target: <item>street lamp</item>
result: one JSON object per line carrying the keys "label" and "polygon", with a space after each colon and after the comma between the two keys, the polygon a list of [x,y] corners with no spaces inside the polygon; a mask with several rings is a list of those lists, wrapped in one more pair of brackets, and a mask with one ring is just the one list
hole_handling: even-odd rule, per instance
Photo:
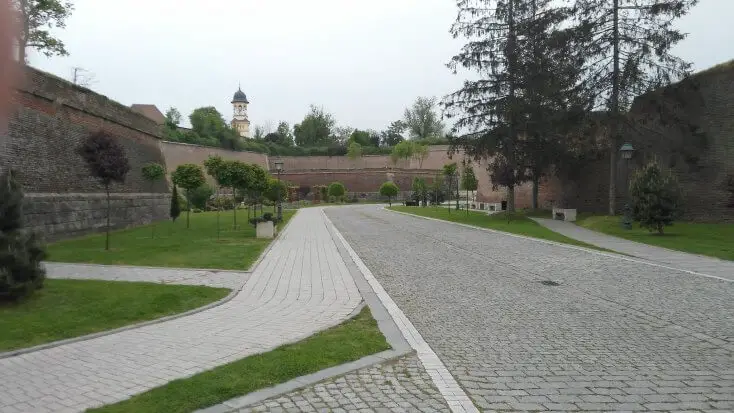
{"label": "street lamp", "polygon": [[633,146],[629,143],[624,143],[620,149],[622,157],[625,161],[626,177],[626,202],[624,206],[624,212],[621,223],[622,228],[628,230],[632,229],[632,220],[631,201],[629,191],[630,182],[629,181],[629,163],[633,156],[635,150]]}
{"label": "street lamp", "polygon": [[283,169],[283,161],[280,159],[276,159],[274,163],[277,172],[278,184],[278,196],[277,217],[278,221],[282,221],[282,211],[281,194],[282,190],[281,185],[280,174]]}

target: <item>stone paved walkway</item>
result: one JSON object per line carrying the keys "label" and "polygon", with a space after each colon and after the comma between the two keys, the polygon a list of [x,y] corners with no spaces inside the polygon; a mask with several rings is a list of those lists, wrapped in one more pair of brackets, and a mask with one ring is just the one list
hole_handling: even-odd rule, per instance
{"label": "stone paved walkway", "polygon": [[[695,275],[677,270],[551,244],[402,215],[372,207],[326,209],[328,216],[480,409],[494,411],[734,411],[734,283]],[[542,281],[554,281],[557,285],[546,285]]]}
{"label": "stone paved walkway", "polygon": [[417,356],[411,355],[396,361],[362,369],[348,375],[319,383],[313,386],[262,402],[237,411],[239,413],[267,412],[273,413],[286,412],[331,412],[335,413],[352,412],[418,412],[427,413],[451,411],[423,367]]}
{"label": "stone paved walkway", "polygon": [[715,258],[682,252],[623,239],[587,229],[569,222],[542,218],[532,218],[538,223],[565,236],[600,247],[630,255],[671,267],[718,277],[734,280],[734,261],[727,261]]}
{"label": "stone paved walkway", "polygon": [[218,271],[189,269],[102,265],[77,264],[67,263],[46,262],[47,277],[58,279],[89,279],[113,281],[151,282],[169,284],[196,285],[234,289],[239,289],[249,278],[251,274],[244,272]]}
{"label": "stone paved walkway", "polygon": [[185,377],[253,354],[262,352],[287,342],[297,341],[344,320],[361,303],[361,296],[332,239],[319,209],[300,210],[254,272],[240,293],[228,303],[193,315],[149,326],[0,360],[0,413],[78,412],[88,408],[119,401],[175,379]]}

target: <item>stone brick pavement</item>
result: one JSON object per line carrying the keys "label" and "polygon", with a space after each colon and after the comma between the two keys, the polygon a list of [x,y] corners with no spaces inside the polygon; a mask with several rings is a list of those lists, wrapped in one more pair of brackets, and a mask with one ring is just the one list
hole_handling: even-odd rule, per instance
{"label": "stone brick pavement", "polygon": [[569,222],[539,218],[532,218],[538,223],[552,230],[568,237],[588,243],[596,246],[642,258],[663,265],[727,279],[734,280],[734,261],[730,261],[672,250],[651,245],[636,242],[612,236],[584,228]]}
{"label": "stone brick pavement", "polygon": [[[734,287],[734,283],[565,247],[396,214],[373,207],[326,209],[329,217],[478,406],[487,411],[734,411]],[[553,281],[559,285],[545,285],[542,281]]]}
{"label": "stone brick pavement", "polygon": [[361,302],[361,296],[328,231],[319,209],[303,209],[293,219],[237,296],[223,305],[185,317],[119,333],[8,358],[0,359],[0,413],[78,412],[88,408],[119,401],[175,379],[185,377],[290,342],[300,340],[317,331],[342,322]]}
{"label": "stone brick pavement", "polygon": [[304,389],[263,401],[264,402],[236,411],[240,413],[271,412],[271,413],[284,412],[419,412],[426,413],[451,411],[423,367],[417,356],[411,355],[395,361],[359,370],[345,376],[325,381]]}
{"label": "stone brick pavement", "polygon": [[105,265],[97,265],[81,264],[46,262],[47,276],[51,278],[62,279],[90,279],[112,281],[127,281],[150,282],[169,284],[196,285],[234,289],[239,289],[250,277],[251,273],[241,272],[205,270],[170,268],[163,268]]}

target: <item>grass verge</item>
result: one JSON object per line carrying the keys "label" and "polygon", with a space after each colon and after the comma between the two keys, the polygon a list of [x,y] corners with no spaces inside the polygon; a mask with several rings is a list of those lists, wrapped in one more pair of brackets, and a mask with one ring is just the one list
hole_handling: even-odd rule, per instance
{"label": "grass verge", "polygon": [[412,214],[480,227],[552,241],[594,249],[608,252],[612,251],[594,246],[559,234],[538,224],[523,213],[511,214],[509,221],[507,214],[501,213],[490,215],[480,212],[463,210],[459,211],[455,210],[450,211],[445,207],[416,207],[394,206],[388,209]]}
{"label": "grass verge", "polygon": [[[49,261],[121,265],[132,265],[189,268],[200,268],[246,270],[253,264],[269,244],[270,240],[256,238],[255,229],[247,221],[247,214],[241,210],[237,213],[238,229],[233,229],[233,211],[221,212],[219,216],[219,233],[217,229],[217,212],[190,214],[190,229],[186,228],[185,214],[175,222],[165,221],[150,225],[115,231],[111,235],[111,246],[109,251],[104,251],[104,234],[96,234],[74,239],[62,241],[48,245]],[[283,211],[283,222],[278,225],[282,229],[296,211]],[[155,227],[155,237],[153,238],[153,227]]]}
{"label": "grass verge", "polygon": [[365,307],[355,318],[348,320],[340,325],[316,334],[300,342],[282,346],[272,351],[248,357],[184,379],[179,379],[121,402],[87,411],[97,413],[121,413],[125,412],[148,413],[164,412],[169,413],[185,413],[211,406],[248,393],[331,367],[355,360],[390,348],[371,315],[369,309]]}
{"label": "grass verge", "polygon": [[196,286],[168,285],[134,282],[119,282],[88,280],[66,280],[46,279],[44,287],[27,300],[17,303],[0,303],[0,351],[7,351],[46,343],[111,329],[187,311],[221,299],[229,293],[227,289]]}
{"label": "grass verge", "polygon": [[583,214],[578,217],[576,224],[582,227],[614,236],[638,242],[686,252],[710,256],[726,260],[734,260],[734,224],[712,224],[685,222],[676,222],[671,226],[665,228],[665,235],[660,235],[639,227],[637,222],[630,231],[620,228],[620,216],[591,216]]}

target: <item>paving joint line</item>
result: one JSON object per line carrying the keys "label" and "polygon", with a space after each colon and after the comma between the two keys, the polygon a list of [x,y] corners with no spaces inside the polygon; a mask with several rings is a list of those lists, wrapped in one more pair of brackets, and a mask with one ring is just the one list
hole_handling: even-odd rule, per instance
{"label": "paving joint line", "polygon": [[649,261],[636,258],[632,258],[616,253],[609,253],[573,245],[547,240],[486,228],[429,217],[422,216],[406,212],[391,210],[384,207],[381,209],[394,213],[422,219],[451,224],[473,229],[494,233],[502,235],[534,241],[562,247],[569,249],[579,250],[603,256],[651,266],[685,273],[692,275],[704,277],[726,282],[734,282],[734,279],[729,279],[708,274],[693,271],[664,265]]}
{"label": "paving joint line", "polygon": [[[240,293],[249,280],[249,277],[237,287],[231,290],[227,296],[217,301],[208,304],[204,306],[192,309],[185,312],[171,315],[109,330],[102,331],[81,336],[55,341],[34,346],[5,352],[0,352],[0,359],[8,358],[51,348],[88,340],[161,323],[172,320],[185,317],[217,307],[230,301]],[[283,234],[290,224],[291,220],[278,234],[261,254],[257,261],[251,268],[254,270],[260,263],[266,254],[269,252],[282,232]],[[92,266],[103,266],[100,264],[82,264]],[[241,274],[250,273],[252,271],[240,271]],[[161,268],[165,269],[168,267],[147,267],[150,268]],[[221,270],[224,272],[238,272],[236,271],[229,271]],[[225,288],[223,287],[209,287],[212,288]],[[125,281],[113,281],[116,282],[127,282]]]}

